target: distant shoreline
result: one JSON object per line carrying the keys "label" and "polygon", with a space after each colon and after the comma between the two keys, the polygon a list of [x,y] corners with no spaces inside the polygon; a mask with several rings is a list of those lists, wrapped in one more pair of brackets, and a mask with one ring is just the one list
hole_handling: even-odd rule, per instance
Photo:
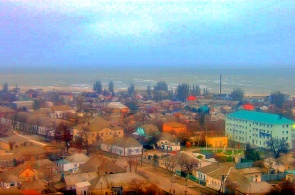
{"label": "distant shoreline", "polygon": [[246,96],[265,96],[269,95],[274,91],[280,91],[285,94],[295,96],[295,78],[293,74],[295,69],[261,69],[257,68],[241,69],[202,69],[191,67],[173,67],[165,68],[161,67],[157,68],[145,67],[138,68],[127,67],[114,69],[110,67],[98,69],[88,69],[84,67],[80,69],[72,69],[68,71],[56,69],[55,71],[47,71],[47,69],[37,71],[37,70],[18,69],[13,73],[0,73],[0,84],[7,82],[9,87],[13,88],[17,85],[23,92],[30,88],[34,89],[41,88],[45,91],[56,90],[85,91],[92,91],[94,82],[100,80],[103,88],[108,88],[108,82],[113,81],[115,90],[126,91],[131,84],[134,84],[136,90],[146,90],[148,86],[154,87],[160,81],[165,81],[170,89],[175,90],[179,84],[186,83],[190,85],[199,85],[201,89],[206,88],[212,93],[218,94],[220,86],[220,73],[222,76],[222,94],[229,94],[233,89],[238,88],[242,89]]}
{"label": "distant shoreline", "polygon": [[[56,90],[54,91],[61,91],[78,92],[92,92],[94,91],[90,88],[80,87],[71,87],[59,86],[55,86],[45,87],[41,86],[35,87],[37,86],[32,87],[28,87],[27,86],[23,87],[20,87],[20,92],[23,93],[24,93],[30,89],[35,89],[33,90],[41,89],[45,92]],[[271,94],[245,94],[244,98],[245,97],[264,97],[269,95]],[[127,90],[125,89],[115,89],[116,92],[127,92]],[[143,91],[145,91],[145,89],[139,89],[138,91],[139,93]],[[12,90],[13,88],[11,87],[8,89]],[[215,94],[219,94],[217,93],[212,93]]]}

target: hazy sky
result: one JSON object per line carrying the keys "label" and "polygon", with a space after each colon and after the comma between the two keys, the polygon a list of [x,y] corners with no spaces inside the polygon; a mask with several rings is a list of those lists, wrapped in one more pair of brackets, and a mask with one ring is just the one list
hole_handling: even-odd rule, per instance
{"label": "hazy sky", "polygon": [[30,65],[34,66],[109,65],[183,65],[216,66],[220,65],[229,66],[276,66],[281,65],[295,67],[295,0],[289,0],[210,0],[194,0],[190,1],[182,0],[177,1],[149,0],[126,1],[72,0],[0,0],[0,65],[5,66]]}

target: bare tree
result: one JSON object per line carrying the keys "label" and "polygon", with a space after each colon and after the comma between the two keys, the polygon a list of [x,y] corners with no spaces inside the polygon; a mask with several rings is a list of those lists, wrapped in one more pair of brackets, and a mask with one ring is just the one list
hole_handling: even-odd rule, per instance
{"label": "bare tree", "polygon": [[13,141],[10,141],[8,142],[10,150],[13,150],[14,144],[17,142]]}
{"label": "bare tree", "polygon": [[71,132],[70,128],[67,124],[63,123],[61,123],[56,127],[55,132],[55,140],[58,142],[65,142],[66,148],[68,153],[68,149],[70,148],[70,143],[72,140]]}
{"label": "bare tree", "polygon": [[133,166],[137,166],[137,163],[135,159],[133,158],[131,157],[133,156],[129,156],[127,159],[127,163],[129,166],[129,170],[131,173],[132,167]]}
{"label": "bare tree", "polygon": [[185,152],[180,152],[176,154],[166,158],[164,161],[165,166],[168,172],[172,173],[176,167],[176,166],[180,166],[181,171],[184,172],[191,174],[192,170],[196,168],[198,166],[198,162],[200,162],[194,157]]}
{"label": "bare tree", "polygon": [[280,154],[285,154],[289,152],[289,145],[286,141],[286,139],[272,138],[266,141],[267,146],[271,152],[272,152],[275,159],[280,157],[282,155]]}
{"label": "bare tree", "polygon": [[197,159],[193,158],[189,157],[191,158],[187,158],[187,160],[185,162],[185,168],[186,168],[188,173],[191,174],[192,174],[192,171],[196,168],[198,167],[199,161]]}
{"label": "bare tree", "polygon": [[164,164],[166,168],[166,170],[170,173],[174,173],[175,169],[177,165],[177,158],[173,158],[167,157],[164,159]]}
{"label": "bare tree", "polygon": [[9,132],[12,128],[11,126],[6,124],[0,123],[0,134],[5,134]]}
{"label": "bare tree", "polygon": [[89,156],[90,152],[90,147],[88,139],[88,135],[87,135],[89,131],[90,131],[88,127],[85,126],[78,132],[78,136],[75,137],[75,140],[76,146],[80,147],[84,147],[86,150],[86,155]]}
{"label": "bare tree", "polygon": [[81,111],[82,110],[83,100],[84,102],[84,97],[82,95],[78,95],[80,96],[77,96],[75,100],[76,100],[77,108],[78,111]]}
{"label": "bare tree", "polygon": [[274,188],[273,187],[271,191],[266,194],[268,195],[275,195],[279,194],[288,195],[295,194],[295,188],[294,184],[290,182],[287,179],[286,181],[280,182],[278,186]]}

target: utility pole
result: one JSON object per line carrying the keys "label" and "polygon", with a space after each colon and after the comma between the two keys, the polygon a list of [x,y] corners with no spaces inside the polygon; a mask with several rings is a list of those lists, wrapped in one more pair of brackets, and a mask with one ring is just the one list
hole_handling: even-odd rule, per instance
{"label": "utility pole", "polygon": [[188,179],[186,175],[186,185],[185,183],[186,186],[185,195],[187,195],[187,183]]}
{"label": "utility pole", "polygon": [[205,120],[205,132],[206,136],[205,134],[206,147],[206,152],[207,150],[207,128],[206,117]]}
{"label": "utility pole", "polygon": [[225,183],[224,185],[225,179],[227,175],[220,175],[222,176],[221,185],[219,190],[219,194],[223,194],[224,193],[224,189]]}

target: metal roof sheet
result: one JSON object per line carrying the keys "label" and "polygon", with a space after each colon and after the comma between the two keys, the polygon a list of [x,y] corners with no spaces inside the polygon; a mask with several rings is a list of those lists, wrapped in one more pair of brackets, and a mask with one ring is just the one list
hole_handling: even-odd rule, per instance
{"label": "metal roof sheet", "polygon": [[225,115],[227,117],[245,120],[259,122],[276,125],[285,124],[294,124],[294,121],[291,120],[276,114],[267,113],[261,112],[250,111],[244,110],[239,110],[239,111]]}

